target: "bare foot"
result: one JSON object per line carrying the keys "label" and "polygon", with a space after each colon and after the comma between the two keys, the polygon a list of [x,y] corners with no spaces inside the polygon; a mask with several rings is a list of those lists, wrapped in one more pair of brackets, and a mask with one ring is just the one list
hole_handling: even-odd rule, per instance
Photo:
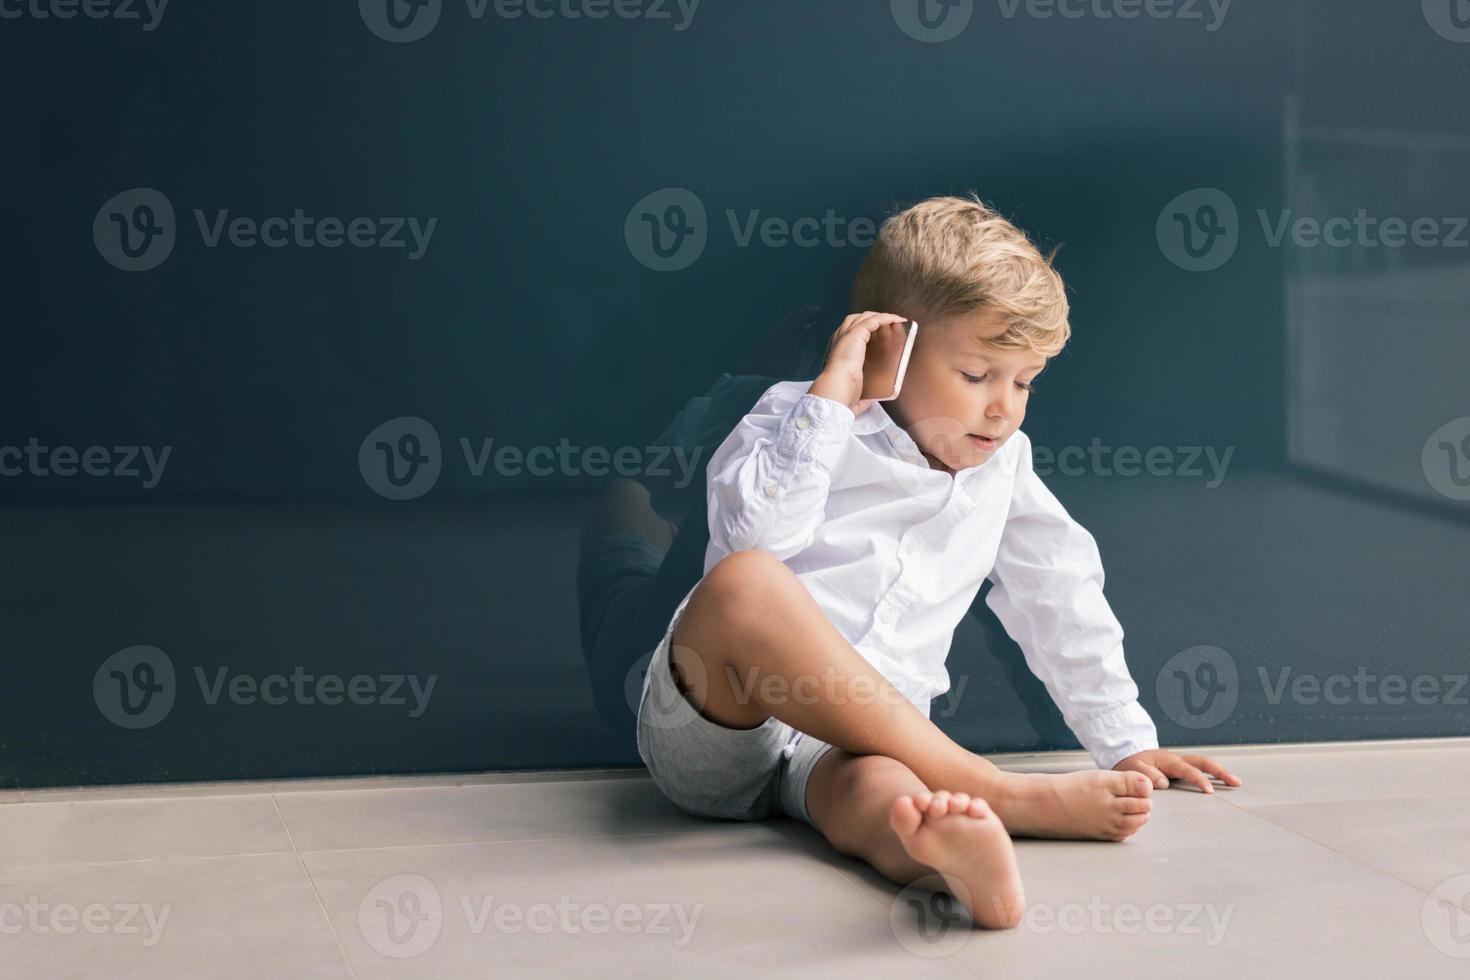
{"label": "bare foot", "polygon": [[965,905],[975,922],[985,928],[1008,929],[1020,924],[1025,905],[1022,883],[1008,831],[984,799],[946,791],[900,796],[890,806],[889,823],[910,857],[940,873],[953,895]]}
{"label": "bare foot", "polygon": [[1152,784],[1143,773],[1093,770],[1061,774],[1028,774],[1008,773],[1004,791],[993,797],[996,811],[1013,835],[1025,837],[1121,841],[1135,833],[1147,822],[1151,809]]}

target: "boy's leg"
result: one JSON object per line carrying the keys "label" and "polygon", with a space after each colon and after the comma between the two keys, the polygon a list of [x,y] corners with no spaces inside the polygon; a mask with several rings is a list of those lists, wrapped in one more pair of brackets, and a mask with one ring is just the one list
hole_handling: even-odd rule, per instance
{"label": "boy's leg", "polygon": [[955,743],[876,671],[830,622],[792,571],[771,554],[752,550],[728,555],[704,576],[672,631],[671,663],[679,686],[693,706],[709,719],[730,728],[755,728],[772,715],[794,728],[855,755],[883,755],[903,763],[926,784],[985,798],[1013,833],[1026,836],[1121,840],[1135,832],[1142,823],[1127,817],[1149,813],[1152,785],[1139,773],[1088,771],[1057,776],[1007,773]]}
{"label": "boy's leg", "polygon": [[1018,924],[1025,908],[1022,882],[1007,830],[983,799],[962,793],[931,793],[918,776],[900,762],[883,756],[858,756],[833,748],[815,765],[806,790],[806,807],[814,825],[839,852],[863,859],[891,881],[905,886],[930,875],[940,874],[951,893],[967,907],[976,923],[988,928],[1011,928]]}

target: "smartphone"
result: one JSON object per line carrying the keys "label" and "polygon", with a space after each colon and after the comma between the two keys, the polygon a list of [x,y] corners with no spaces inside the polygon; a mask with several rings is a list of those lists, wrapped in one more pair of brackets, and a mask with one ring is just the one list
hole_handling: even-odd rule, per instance
{"label": "smartphone", "polygon": [[916,322],[910,320],[900,324],[888,324],[875,331],[868,340],[863,371],[864,376],[861,400],[889,401],[899,396],[914,345],[918,327]]}

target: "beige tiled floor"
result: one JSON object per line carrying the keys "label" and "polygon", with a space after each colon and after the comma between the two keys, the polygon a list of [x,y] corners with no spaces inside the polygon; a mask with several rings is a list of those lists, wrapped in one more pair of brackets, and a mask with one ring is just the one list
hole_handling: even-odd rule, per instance
{"label": "beige tiled floor", "polygon": [[[695,820],[672,808],[643,775],[630,773],[335,780],[0,793],[0,977],[477,977],[548,972],[659,976],[837,973],[843,976],[1027,977],[1290,976],[1307,969],[1343,977],[1468,977],[1470,966],[1470,739],[1441,741],[1211,750],[1243,777],[1246,786],[1208,796],[1182,787],[1156,794],[1154,817],[1142,833],[1121,844],[1018,840],[1030,909],[1021,928],[1003,933],[968,930],[946,920],[942,896],[900,888],[831,850],[811,828],[789,821],[749,824]],[[997,758],[1011,769],[1056,771],[1088,765],[1079,753]]]}

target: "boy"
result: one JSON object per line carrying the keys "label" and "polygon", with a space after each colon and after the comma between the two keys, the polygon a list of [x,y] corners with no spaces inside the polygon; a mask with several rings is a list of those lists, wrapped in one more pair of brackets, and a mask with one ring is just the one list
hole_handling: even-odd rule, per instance
{"label": "boy", "polygon": [[[854,313],[833,334],[821,372],[811,381],[772,385],[717,449],[707,467],[709,540],[702,579],[682,598],[650,660],[638,709],[637,747],[657,786],[678,806],[694,814],[748,820],[783,814],[809,821],[841,852],[861,858],[902,885],[936,872],[983,927],[1013,928],[1024,913],[1024,898],[1009,835],[1120,841],[1138,831],[1149,818],[1152,788],[1177,775],[1213,791],[1207,772],[1234,786],[1241,781],[1211,759],[1164,752],[1124,662],[1121,630],[1102,594],[1103,573],[1093,537],[1071,519],[1032,471],[1029,439],[1020,429],[1033,380],[1071,335],[1061,277],[1019,229],[974,198],[932,198],[889,218],[856,276],[854,309],[903,311]],[[1100,769],[1059,775],[1007,773],[953,742],[929,720],[929,703],[949,687],[944,664],[954,629],[988,576],[995,585],[985,598]],[[885,404],[859,401],[868,339],[911,318],[921,324],[901,395]]]}

